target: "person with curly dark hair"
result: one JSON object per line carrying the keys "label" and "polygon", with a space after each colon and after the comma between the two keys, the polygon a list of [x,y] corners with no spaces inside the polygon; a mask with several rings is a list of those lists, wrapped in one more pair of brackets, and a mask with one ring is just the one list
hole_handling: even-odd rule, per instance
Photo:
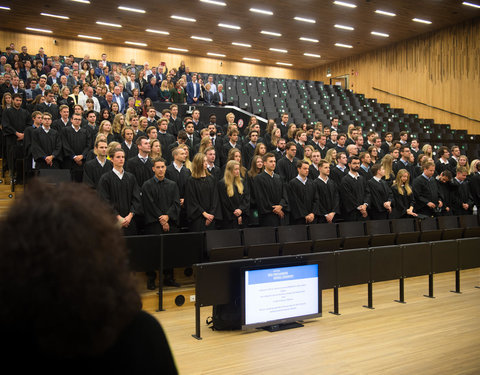
{"label": "person with curly dark hair", "polygon": [[28,193],[17,200],[0,224],[0,237],[2,241],[0,256],[0,332],[2,339],[0,353],[2,364],[18,373],[36,372],[63,373],[149,373],[176,374],[177,370],[163,330],[156,319],[141,309],[141,302],[134,279],[128,268],[125,241],[117,224],[107,205],[100,200],[95,193],[85,185],[68,183],[56,186],[39,181],[31,181]]}

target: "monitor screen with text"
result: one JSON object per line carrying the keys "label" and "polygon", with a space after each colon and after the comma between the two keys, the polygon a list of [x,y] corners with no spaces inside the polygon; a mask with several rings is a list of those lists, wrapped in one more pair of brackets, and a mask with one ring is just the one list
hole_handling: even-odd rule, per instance
{"label": "monitor screen with text", "polygon": [[270,268],[266,269],[246,270],[244,277],[244,307],[245,325],[256,325],[263,322],[280,321],[296,318],[309,317],[320,313],[319,308],[319,297],[318,264],[308,264],[295,266]]}

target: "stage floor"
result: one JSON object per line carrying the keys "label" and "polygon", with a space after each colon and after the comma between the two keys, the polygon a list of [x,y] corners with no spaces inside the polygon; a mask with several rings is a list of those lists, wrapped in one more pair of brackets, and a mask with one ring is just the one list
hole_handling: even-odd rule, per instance
{"label": "stage floor", "polygon": [[405,305],[393,301],[398,298],[398,281],[375,283],[373,287],[373,310],[362,307],[367,304],[367,285],[341,288],[339,292],[339,316],[329,314],[333,309],[333,290],[323,291],[323,317],[305,323],[304,327],[277,332],[257,331],[248,333],[241,331],[213,331],[205,325],[205,319],[211,315],[212,307],[201,308],[202,340],[196,340],[191,335],[195,332],[194,309],[191,305],[159,312],[147,308],[161,323],[165,330],[179,370],[181,374],[353,374],[396,374],[480,374],[480,288],[480,269],[461,271],[461,294],[450,293],[454,289],[455,273],[436,274],[434,278],[434,300],[423,296],[428,293],[428,276],[405,279]]}

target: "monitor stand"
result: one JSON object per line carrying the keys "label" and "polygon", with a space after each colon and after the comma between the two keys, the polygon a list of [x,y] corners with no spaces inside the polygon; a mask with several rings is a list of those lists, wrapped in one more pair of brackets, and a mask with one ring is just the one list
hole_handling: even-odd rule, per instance
{"label": "monitor stand", "polygon": [[261,329],[266,330],[270,332],[274,332],[289,329],[303,327],[304,325],[300,323],[296,322],[293,322],[291,323],[277,324],[269,326],[261,327]]}

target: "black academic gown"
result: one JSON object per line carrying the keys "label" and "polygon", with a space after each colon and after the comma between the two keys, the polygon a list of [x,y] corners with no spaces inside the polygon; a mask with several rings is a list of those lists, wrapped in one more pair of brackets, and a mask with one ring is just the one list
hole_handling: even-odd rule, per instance
{"label": "black academic gown", "polygon": [[317,191],[318,201],[318,223],[327,223],[326,217],[324,216],[334,211],[335,215],[334,220],[340,216],[340,200],[339,191],[337,186],[333,180],[329,178],[326,184],[322,179],[317,178],[314,183]]}
{"label": "black academic gown", "polygon": [[279,216],[273,213],[273,205],[281,205],[283,209],[282,210],[287,217],[287,215],[289,208],[287,190],[285,185],[279,174],[275,173],[271,177],[266,171],[262,172],[254,178],[253,183],[256,203],[258,208],[259,222],[260,226],[277,226],[286,224],[286,220],[281,220]]}
{"label": "black academic gown", "polygon": [[169,233],[176,232],[178,226],[180,211],[180,199],[178,187],[175,182],[165,178],[161,181],[154,176],[143,184],[141,191],[142,191],[142,203],[145,220],[145,234],[160,234],[164,233],[162,226],[159,221],[159,217],[163,215],[168,215],[169,218],[168,223],[170,227]]}
{"label": "black academic gown", "polygon": [[[179,173],[172,163],[166,168],[166,178],[170,180],[175,182],[178,186],[180,199],[185,199],[185,191],[186,183],[188,178],[191,174],[190,170],[183,166],[182,167]],[[187,227],[188,223],[186,212],[185,205],[181,206],[179,224],[180,227]]]}
{"label": "black academic gown", "polygon": [[[470,188],[470,184],[468,180],[461,182],[454,178],[451,183],[452,187],[452,198],[451,207],[453,215],[471,215],[473,212],[473,207],[474,203]],[[470,205],[466,211],[463,207],[463,203]]]}
{"label": "black academic gown", "polygon": [[343,171],[336,165],[330,168],[330,174],[329,178],[330,178],[334,181],[337,186],[341,186],[340,185],[342,181],[343,177],[347,175],[349,171],[349,169],[347,166]]}
{"label": "black academic gown", "polygon": [[[42,126],[33,131],[32,138],[32,154],[35,161],[37,169],[59,169],[62,150],[62,145],[59,133],[54,129],[51,128],[47,133]],[[53,155],[52,165],[50,166],[45,162],[45,157]]]}
{"label": "black academic gown", "polygon": [[313,181],[315,181],[319,176],[319,172],[318,167],[317,169],[313,163],[309,166],[309,171],[308,178]]}
{"label": "black academic gown", "polygon": [[436,213],[435,209],[432,209],[426,205],[429,202],[433,202],[437,207],[438,202],[441,198],[438,187],[437,182],[434,177],[427,180],[422,174],[414,179],[412,186],[412,189],[414,193],[414,198],[415,202],[414,211],[418,214],[429,216],[434,216]]}
{"label": "black academic gown", "polygon": [[390,188],[386,182],[382,180],[378,181],[373,178],[367,181],[367,188],[370,199],[368,209],[369,217],[373,220],[381,220],[388,219],[389,213],[384,206],[384,202],[390,202],[392,205],[393,199],[393,194]]}
{"label": "black academic gown", "polygon": [[[185,188],[185,203],[187,216],[189,223],[190,231],[197,232],[208,230],[215,229],[215,221],[221,220],[221,211],[218,194],[217,181],[210,174],[202,178],[194,178],[191,176],[188,177]],[[206,220],[203,215],[204,212],[214,215],[215,219],[207,227]]]}
{"label": "black academic gown", "polygon": [[[87,155],[90,149],[91,141],[90,135],[86,129],[80,127],[77,132],[72,126],[64,128],[62,134],[63,156],[63,160],[62,167],[71,170],[73,181],[80,182],[82,181],[83,169]],[[72,158],[77,155],[83,155],[82,163],[79,166]]]}
{"label": "black academic gown", "polygon": [[399,192],[396,185],[393,185],[391,188],[393,198],[392,211],[390,215],[390,219],[406,218],[410,218],[414,217],[409,215],[405,212],[411,207],[415,207],[414,195],[413,192],[408,196],[404,187],[402,186],[399,188],[402,190],[403,194]]}
{"label": "black academic gown", "polygon": [[106,158],[105,163],[103,167],[99,162],[96,157],[95,158],[86,162],[84,168],[83,178],[83,182],[92,188],[97,189],[100,179],[102,175],[112,170],[113,166],[112,162]]}
{"label": "black academic gown", "polygon": [[369,204],[368,190],[366,181],[362,176],[358,175],[357,179],[353,178],[349,173],[342,180],[339,189],[342,216],[345,221],[356,221],[365,219],[357,208],[365,203]]}
{"label": "black academic gown", "polygon": [[220,203],[222,211],[222,226],[224,229],[239,228],[237,215],[236,217],[233,212],[239,208],[242,212],[242,228],[245,224],[249,213],[250,203],[250,196],[248,184],[243,179],[242,182],[244,191],[241,195],[234,183],[233,190],[234,195],[232,197],[228,196],[224,178],[222,178],[218,184],[218,188]]}
{"label": "black academic gown", "polygon": [[295,156],[291,162],[286,156],[277,161],[275,172],[279,174],[282,179],[284,183],[287,183],[297,176],[298,173],[297,168],[297,163],[299,159],[298,160]]}
{"label": "black academic gown", "polygon": [[[136,214],[139,210],[141,202],[141,192],[134,175],[126,171],[125,171],[122,179],[119,178],[113,170],[106,173],[100,178],[97,189],[98,193],[102,199],[110,205],[115,215],[119,215],[125,217],[131,213]],[[137,235],[137,230],[135,220],[132,220],[129,226],[123,229],[124,235]]]}
{"label": "black academic gown", "polygon": [[[305,217],[312,213],[316,216],[318,215],[318,198],[315,185],[311,179],[307,178],[304,185],[299,179],[295,177],[288,184],[287,190],[290,210],[290,224],[296,225],[301,224],[306,224]],[[315,221],[311,222],[315,224]]]}

